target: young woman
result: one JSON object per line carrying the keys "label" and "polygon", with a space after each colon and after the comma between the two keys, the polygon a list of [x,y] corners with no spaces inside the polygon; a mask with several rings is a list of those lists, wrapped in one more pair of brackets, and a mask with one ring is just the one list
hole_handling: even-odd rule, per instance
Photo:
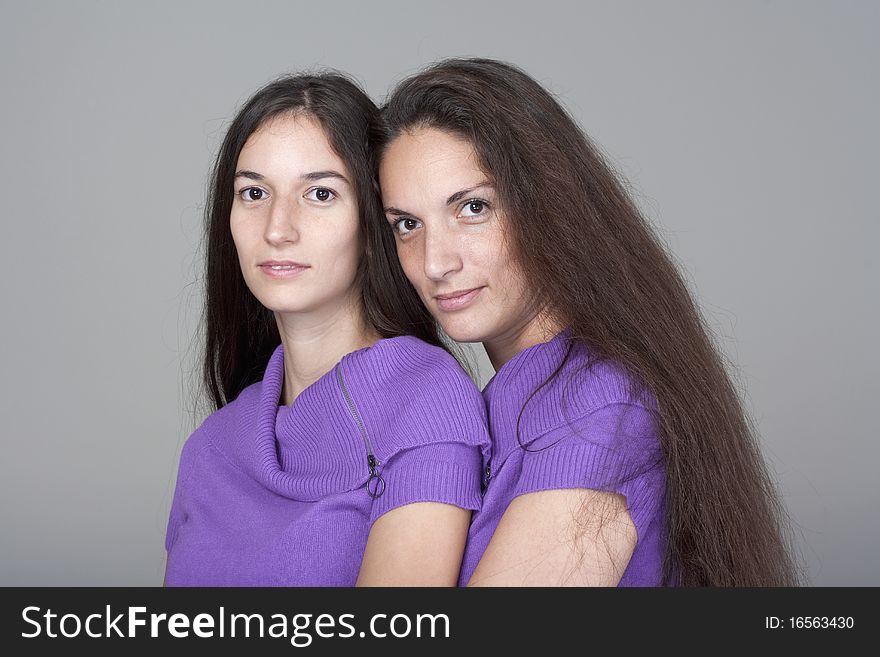
{"label": "young woman", "polygon": [[207,270],[205,382],[217,408],[191,436],[183,448],[166,537],[168,585],[455,585],[472,512],[480,507],[480,477],[488,444],[484,405],[478,389],[441,344],[433,325],[395,259],[393,237],[382,222],[369,145],[374,135],[379,111],[357,86],[340,75],[282,77],[254,94],[232,122],[216,160],[207,213]]}
{"label": "young woman", "polygon": [[498,61],[476,59],[444,61],[400,83],[383,110],[386,133],[379,171],[386,218],[396,232],[399,260],[426,307],[453,340],[482,343],[497,372],[483,392],[488,408],[492,446],[482,510],[472,520],[460,584],[515,585],[785,585],[797,582],[784,531],[784,516],[743,409],[696,306],[678,272],[608,164],[551,95],[521,70]]}

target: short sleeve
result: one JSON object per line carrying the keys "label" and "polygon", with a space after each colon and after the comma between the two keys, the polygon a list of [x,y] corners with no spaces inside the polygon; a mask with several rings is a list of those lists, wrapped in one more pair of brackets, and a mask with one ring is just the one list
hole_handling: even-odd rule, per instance
{"label": "short sleeve", "polygon": [[611,403],[559,426],[525,445],[521,472],[514,496],[544,490],[582,488],[620,493],[627,499],[627,508],[640,535],[643,529],[660,507],[665,490],[662,453],[657,439],[652,412],[641,405],[628,403]]}
{"label": "short sleeve", "polygon": [[485,403],[479,390],[454,358],[442,349],[410,336],[402,336],[377,343],[377,347],[345,362],[349,394],[357,408],[374,455],[379,461],[379,471],[384,482],[383,492],[372,501],[371,522],[392,509],[415,502],[441,502],[476,511],[481,507],[481,476],[490,448]]}
{"label": "short sleeve", "polygon": [[385,484],[383,493],[373,502],[370,520],[371,524],[388,511],[409,504],[419,502],[437,502],[449,504],[470,510],[479,510],[481,503],[481,482],[482,454],[479,446],[460,442],[438,442],[400,450],[378,468]]}

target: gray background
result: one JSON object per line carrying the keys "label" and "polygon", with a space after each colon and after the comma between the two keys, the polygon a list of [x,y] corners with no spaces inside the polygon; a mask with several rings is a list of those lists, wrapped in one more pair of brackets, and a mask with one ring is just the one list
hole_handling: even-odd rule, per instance
{"label": "gray background", "polygon": [[349,71],[380,101],[391,84],[428,63],[447,56],[487,56],[513,61],[553,90],[619,167],[680,263],[743,387],[766,453],[797,526],[798,540],[812,583],[819,585],[880,585],[876,409],[878,358],[869,336],[877,333],[878,152],[878,4],[849,2],[606,2],[553,3],[536,5],[396,2],[234,2],[145,4],[124,2],[3,3],[0,39],[3,210],[2,229],[2,459],[0,463],[0,585],[154,585],[163,581],[165,527],[180,447],[202,417],[190,398],[201,285],[197,251],[207,172],[228,120],[251,92],[280,73],[327,66]]}

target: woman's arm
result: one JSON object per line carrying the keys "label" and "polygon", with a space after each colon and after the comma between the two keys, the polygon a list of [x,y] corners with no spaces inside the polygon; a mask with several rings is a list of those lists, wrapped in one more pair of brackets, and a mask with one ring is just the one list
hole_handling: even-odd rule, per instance
{"label": "woman's arm", "polygon": [[371,527],[356,586],[453,586],[457,585],[471,515],[471,511],[453,505],[435,502],[417,502],[398,507],[380,516]]}
{"label": "woman's arm", "polygon": [[549,490],[529,493],[516,497],[507,508],[487,548],[467,586],[615,586],[621,578],[636,545],[637,533],[626,506],[626,500],[623,495],[581,488]]}

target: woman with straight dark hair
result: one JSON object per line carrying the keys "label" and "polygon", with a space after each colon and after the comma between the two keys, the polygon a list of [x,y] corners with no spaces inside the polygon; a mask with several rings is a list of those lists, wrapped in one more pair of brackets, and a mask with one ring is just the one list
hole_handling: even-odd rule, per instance
{"label": "woman with straight dark hair", "polygon": [[492,448],[482,509],[472,520],[460,584],[760,586],[797,584],[798,573],[790,555],[786,516],[760,454],[756,436],[707,327],[674,264],[626,192],[624,184],[568,114],[541,85],[513,65],[485,59],[443,61],[398,84],[382,112],[386,130],[379,171],[386,218],[396,232],[398,257],[425,305],[450,337],[460,342],[482,342],[497,372],[483,392],[488,408]]}
{"label": "woman with straight dark hair", "polygon": [[383,224],[373,177],[372,143],[379,111],[359,87],[342,75],[330,73],[284,77],[260,89],[244,106],[230,125],[215,163],[206,215],[206,280],[204,382],[216,409],[185,442],[166,535],[168,585],[251,586],[453,585],[457,582],[470,516],[480,506],[480,475],[488,442],[483,401],[477,388],[442,345],[434,325],[399,267],[391,234]]}

